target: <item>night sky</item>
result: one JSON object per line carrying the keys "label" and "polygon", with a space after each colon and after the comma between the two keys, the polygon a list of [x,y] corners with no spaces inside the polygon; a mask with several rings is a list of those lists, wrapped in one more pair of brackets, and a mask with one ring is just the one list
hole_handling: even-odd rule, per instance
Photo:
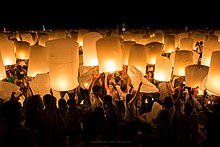
{"label": "night sky", "polygon": [[184,28],[184,26],[188,26],[190,28],[220,28],[220,17],[216,3],[211,4],[207,4],[203,2],[181,1],[172,2],[165,1],[161,2],[157,1],[137,1],[139,0],[131,1],[101,1],[101,2],[81,0],[82,1],[71,1],[67,2],[63,1],[55,1],[49,2],[41,1],[32,1],[33,3],[13,3],[2,6],[7,6],[14,5],[8,10],[1,10],[0,17],[0,29],[6,28],[12,30],[17,30],[42,29],[42,24],[48,29],[55,29],[53,28],[62,29],[95,28],[116,28],[117,26],[121,27],[124,22],[127,28],[144,28],[148,27],[153,28]]}

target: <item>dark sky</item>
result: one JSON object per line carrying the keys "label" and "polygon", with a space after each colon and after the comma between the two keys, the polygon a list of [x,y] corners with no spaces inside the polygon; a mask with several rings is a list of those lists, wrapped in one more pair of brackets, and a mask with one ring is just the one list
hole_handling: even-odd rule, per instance
{"label": "dark sky", "polygon": [[140,27],[173,28],[183,28],[185,25],[193,28],[220,28],[220,17],[216,2],[212,4],[208,4],[204,1],[199,2],[185,1],[161,1],[163,2],[155,1],[119,1],[121,0],[115,1],[114,0],[108,1],[88,1],[84,0],[78,1],[64,1],[54,1],[50,2],[42,1],[34,1],[22,3],[20,2],[6,4],[9,6],[9,10],[1,10],[0,17],[0,27],[1,29],[5,27],[11,29],[42,29],[42,25],[44,25],[48,28],[68,28],[66,29],[74,28],[94,28],[117,27],[117,24],[120,28],[122,23],[126,23],[126,27]]}

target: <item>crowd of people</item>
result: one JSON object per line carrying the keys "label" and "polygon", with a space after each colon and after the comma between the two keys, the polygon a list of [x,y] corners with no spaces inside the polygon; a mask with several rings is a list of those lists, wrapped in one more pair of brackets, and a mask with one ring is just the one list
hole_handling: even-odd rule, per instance
{"label": "crowd of people", "polygon": [[10,100],[6,101],[2,100],[0,104],[0,140],[1,146],[46,147],[69,147],[82,145],[83,146],[158,146],[163,145],[175,147],[210,147],[219,146],[220,129],[219,125],[220,121],[220,106],[217,96],[211,96],[213,100],[211,104],[207,103],[205,95],[199,99],[198,92],[198,87],[192,88],[187,86],[182,83],[174,86],[173,81],[165,82],[160,82],[153,79],[153,70],[148,72],[145,78],[157,86],[160,92],[152,94],[139,92],[143,82],[140,82],[137,89],[134,88],[128,75],[125,66],[122,71],[115,73],[101,73],[93,76],[93,79],[89,89],[85,89],[79,88],[78,92],[74,94],[84,100],[84,104],[79,103],[75,96],[71,97],[67,100],[62,97],[60,98],[54,96],[52,90],[43,96],[31,93],[31,89],[25,81],[27,68],[25,65],[21,66],[19,59],[16,66],[7,71],[7,77],[5,81],[17,84],[25,97],[24,103],[19,102],[19,97],[12,94]]}

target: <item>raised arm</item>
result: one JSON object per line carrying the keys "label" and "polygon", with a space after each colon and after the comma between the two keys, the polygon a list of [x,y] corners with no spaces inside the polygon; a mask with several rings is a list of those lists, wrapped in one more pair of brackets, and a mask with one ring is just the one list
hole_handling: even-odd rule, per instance
{"label": "raised arm", "polygon": [[137,90],[136,92],[135,90],[135,93],[131,100],[130,99],[129,103],[135,102],[135,101],[137,98],[137,96],[140,91],[141,85],[142,87],[142,82],[141,81]]}

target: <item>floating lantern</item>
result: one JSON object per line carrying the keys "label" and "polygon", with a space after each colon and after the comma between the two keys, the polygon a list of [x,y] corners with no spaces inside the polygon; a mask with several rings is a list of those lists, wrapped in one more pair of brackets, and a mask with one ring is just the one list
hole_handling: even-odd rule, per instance
{"label": "floating lantern", "polygon": [[96,47],[98,60],[99,66],[99,71],[100,73],[104,72],[108,72],[121,71],[122,69],[122,53],[120,40],[116,37],[112,37],[108,36],[100,39],[96,41]]}
{"label": "floating lantern", "polygon": [[144,74],[145,76],[146,72],[146,50],[144,45],[140,44],[136,44],[132,45],[129,56],[128,60],[128,64],[129,66],[133,66],[135,67],[143,73],[141,74]]}
{"label": "floating lantern", "polygon": [[67,36],[66,31],[60,30],[56,30],[48,32],[47,33],[49,37],[48,41],[49,40],[60,39],[68,38],[65,36]]}
{"label": "floating lantern", "polygon": [[195,49],[196,45],[196,43],[202,41],[203,43],[206,39],[206,34],[204,32],[194,31],[196,32],[193,32],[190,34],[190,38],[194,39],[193,40],[193,49]]}
{"label": "floating lantern", "polygon": [[170,34],[169,35],[165,35],[164,38],[164,42],[163,51],[166,53],[170,53],[174,51],[175,51],[175,36]]}
{"label": "floating lantern", "polygon": [[128,62],[130,51],[133,45],[137,43],[134,41],[124,41],[122,45],[122,64],[124,65],[128,65]]}
{"label": "floating lantern", "polygon": [[49,35],[46,33],[39,33],[38,36],[38,45],[45,46],[45,44],[49,39]]}
{"label": "floating lantern", "polygon": [[14,41],[8,40],[8,39],[6,40],[2,39],[4,40],[0,40],[0,48],[2,55],[3,62],[5,66],[7,65],[11,65],[16,64],[15,50],[14,48],[15,44]]}
{"label": "floating lantern", "polygon": [[6,73],[5,68],[2,57],[1,50],[0,51],[0,80],[4,79],[5,77],[6,79]]}
{"label": "floating lantern", "polygon": [[193,46],[193,39],[191,38],[182,38],[180,41],[180,50],[187,50],[192,51],[194,47]]}
{"label": "floating lantern", "polygon": [[88,32],[90,33],[86,33],[83,37],[83,66],[96,66],[98,65],[98,61],[96,49],[96,41],[104,37],[99,33],[97,32]]}
{"label": "floating lantern", "polygon": [[162,55],[163,45],[163,43],[157,42],[153,42],[149,43],[145,45],[147,57],[146,55],[147,58],[146,59],[147,64],[151,64],[152,65],[156,64],[156,61],[157,57]]}
{"label": "floating lantern", "polygon": [[30,43],[26,41],[16,41],[15,46],[16,44],[16,58],[19,59],[29,59],[30,47]]}
{"label": "floating lantern", "polygon": [[209,69],[209,67],[208,66],[200,65],[190,65],[186,67],[185,68],[185,85],[193,88],[196,88],[197,86],[200,87],[200,85],[205,77],[207,76]]}
{"label": "floating lantern", "polygon": [[220,43],[218,41],[214,40],[208,40],[204,42],[203,51],[201,64],[203,65],[210,66],[210,62],[212,53],[214,51],[220,50]]}
{"label": "floating lantern", "polygon": [[174,61],[174,70],[173,74],[179,76],[185,76],[185,67],[189,65],[192,65],[193,63],[193,52],[188,50],[179,50],[181,51],[176,51]]}
{"label": "floating lantern", "polygon": [[206,86],[205,84],[206,89],[212,93],[214,93],[216,95],[220,96],[220,75],[219,77],[220,73],[220,51],[213,51],[211,56],[211,60],[208,74],[207,79]]}
{"label": "floating lantern", "polygon": [[21,39],[22,41],[26,41],[27,42],[31,44],[29,45],[33,45],[37,42],[34,41],[33,36],[29,33],[22,33],[24,34],[20,34]]}
{"label": "floating lantern", "polygon": [[78,85],[77,77],[78,77],[79,58],[78,43],[75,41],[71,39],[67,38],[60,39],[50,40],[46,42],[47,56],[48,54],[49,71],[51,82],[51,87],[53,90],[62,91],[66,91],[71,90],[77,87]]}
{"label": "floating lantern", "polygon": [[158,80],[159,81],[170,81],[172,70],[172,63],[169,59],[169,58],[162,56],[158,57],[157,57],[156,63],[155,66],[154,79]]}
{"label": "floating lantern", "polygon": [[27,76],[35,77],[38,74],[43,73],[47,73],[48,69],[48,65],[46,51],[46,47],[39,45],[33,45],[31,46],[30,47],[30,56],[28,65],[28,69]]}
{"label": "floating lantern", "polygon": [[189,33],[187,32],[181,32],[183,33],[179,33],[177,34],[178,42],[178,47],[180,47],[180,40],[183,38],[189,38]]}
{"label": "floating lantern", "polygon": [[87,29],[78,29],[78,32],[77,41],[79,45],[79,46],[83,47],[83,36],[87,33],[89,33],[89,30]]}

